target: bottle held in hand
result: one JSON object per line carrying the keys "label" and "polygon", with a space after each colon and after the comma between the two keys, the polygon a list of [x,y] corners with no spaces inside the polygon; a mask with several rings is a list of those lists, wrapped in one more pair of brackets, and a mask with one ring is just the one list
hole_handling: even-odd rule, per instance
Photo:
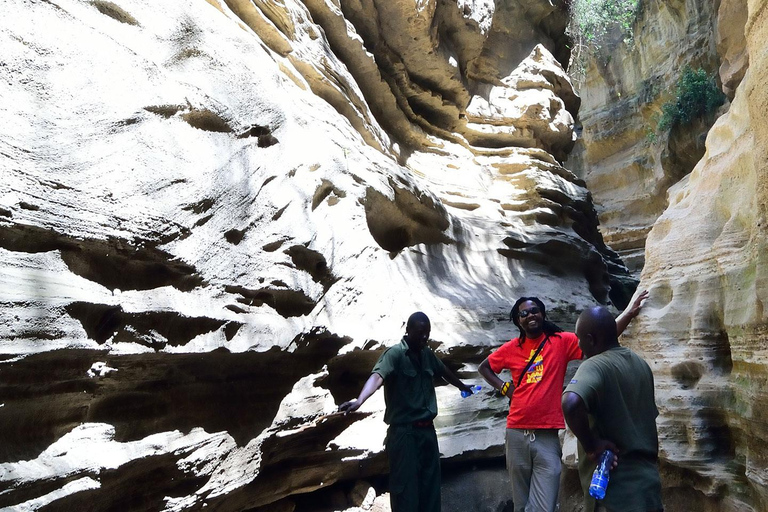
{"label": "bottle held in hand", "polygon": [[471,392],[469,391],[462,390],[461,393],[462,398],[465,398],[472,395],[475,392],[479,391],[483,388],[482,387],[481,385],[477,385],[473,386],[470,386]]}
{"label": "bottle held in hand", "polygon": [[614,456],[613,452],[610,450],[605,450],[602,454],[593,474],[589,489],[589,494],[596,499],[600,500],[604,498],[609,480],[609,474]]}

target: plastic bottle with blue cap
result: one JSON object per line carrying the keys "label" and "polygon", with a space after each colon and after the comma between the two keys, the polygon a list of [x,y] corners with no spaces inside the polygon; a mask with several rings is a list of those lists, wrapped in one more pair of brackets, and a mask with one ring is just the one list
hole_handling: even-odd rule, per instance
{"label": "plastic bottle with blue cap", "polygon": [[474,385],[476,386],[470,386],[471,391],[462,390],[461,393],[462,398],[465,398],[472,395],[476,392],[481,390],[483,386],[479,385]]}
{"label": "plastic bottle with blue cap", "polygon": [[589,489],[589,495],[598,500],[604,499],[606,492],[610,476],[610,471],[613,461],[614,455],[611,450],[605,450],[602,454],[593,474]]}

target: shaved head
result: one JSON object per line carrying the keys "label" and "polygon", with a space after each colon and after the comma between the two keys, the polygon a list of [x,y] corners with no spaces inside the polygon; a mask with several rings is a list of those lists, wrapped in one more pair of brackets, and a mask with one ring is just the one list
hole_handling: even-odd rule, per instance
{"label": "shaved head", "polygon": [[430,324],[429,319],[425,313],[421,312],[415,312],[408,318],[406,326],[407,331],[414,327],[418,323],[424,323],[428,325]]}
{"label": "shaved head", "polygon": [[618,339],[616,322],[613,316],[608,309],[603,306],[596,306],[583,311],[579,317],[576,326],[576,333],[579,339],[579,343],[585,355],[588,357],[598,354],[611,347],[618,345]]}

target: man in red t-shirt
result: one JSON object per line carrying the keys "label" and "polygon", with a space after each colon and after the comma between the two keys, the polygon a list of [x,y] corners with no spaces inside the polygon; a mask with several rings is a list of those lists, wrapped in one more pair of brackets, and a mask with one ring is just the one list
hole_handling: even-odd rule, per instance
{"label": "man in red t-shirt", "polygon": [[[505,450],[515,512],[553,512],[557,504],[561,466],[561,447],[557,430],[565,428],[561,405],[561,396],[568,361],[583,358],[576,335],[562,330],[547,320],[544,303],[536,297],[523,297],[514,303],[510,316],[513,322],[520,330],[520,336],[504,344],[481,363],[478,371],[488,383],[510,399],[510,406],[506,424]],[[648,293],[644,290],[625,312],[616,319],[617,334],[621,334],[630,322],[639,312]],[[512,382],[503,382],[497,375],[504,369],[510,370]]]}

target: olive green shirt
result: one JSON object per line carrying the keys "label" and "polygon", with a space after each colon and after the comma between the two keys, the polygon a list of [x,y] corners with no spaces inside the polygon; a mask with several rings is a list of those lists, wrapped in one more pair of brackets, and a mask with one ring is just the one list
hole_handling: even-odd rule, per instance
{"label": "olive green shirt", "polygon": [[[642,512],[661,509],[661,487],[657,464],[658,446],[656,419],[659,413],[655,403],[653,374],[647,363],[627,347],[615,347],[584,360],[565,391],[579,394],[587,409],[591,427],[596,437],[612,441],[618,447],[618,466],[611,471],[605,498],[601,502],[606,509],[625,512]],[[588,495],[587,491],[595,465],[586,455],[579,443],[579,472],[586,499],[586,510],[591,510],[595,502]]]}
{"label": "olive green shirt", "polygon": [[432,420],[437,414],[437,403],[434,385],[434,378],[444,376],[445,366],[428,347],[422,348],[420,356],[410,350],[404,337],[400,343],[387,349],[377,362],[372,372],[380,375],[384,381],[384,393],[386,406],[384,420],[388,424],[393,425],[410,424],[417,421]]}

